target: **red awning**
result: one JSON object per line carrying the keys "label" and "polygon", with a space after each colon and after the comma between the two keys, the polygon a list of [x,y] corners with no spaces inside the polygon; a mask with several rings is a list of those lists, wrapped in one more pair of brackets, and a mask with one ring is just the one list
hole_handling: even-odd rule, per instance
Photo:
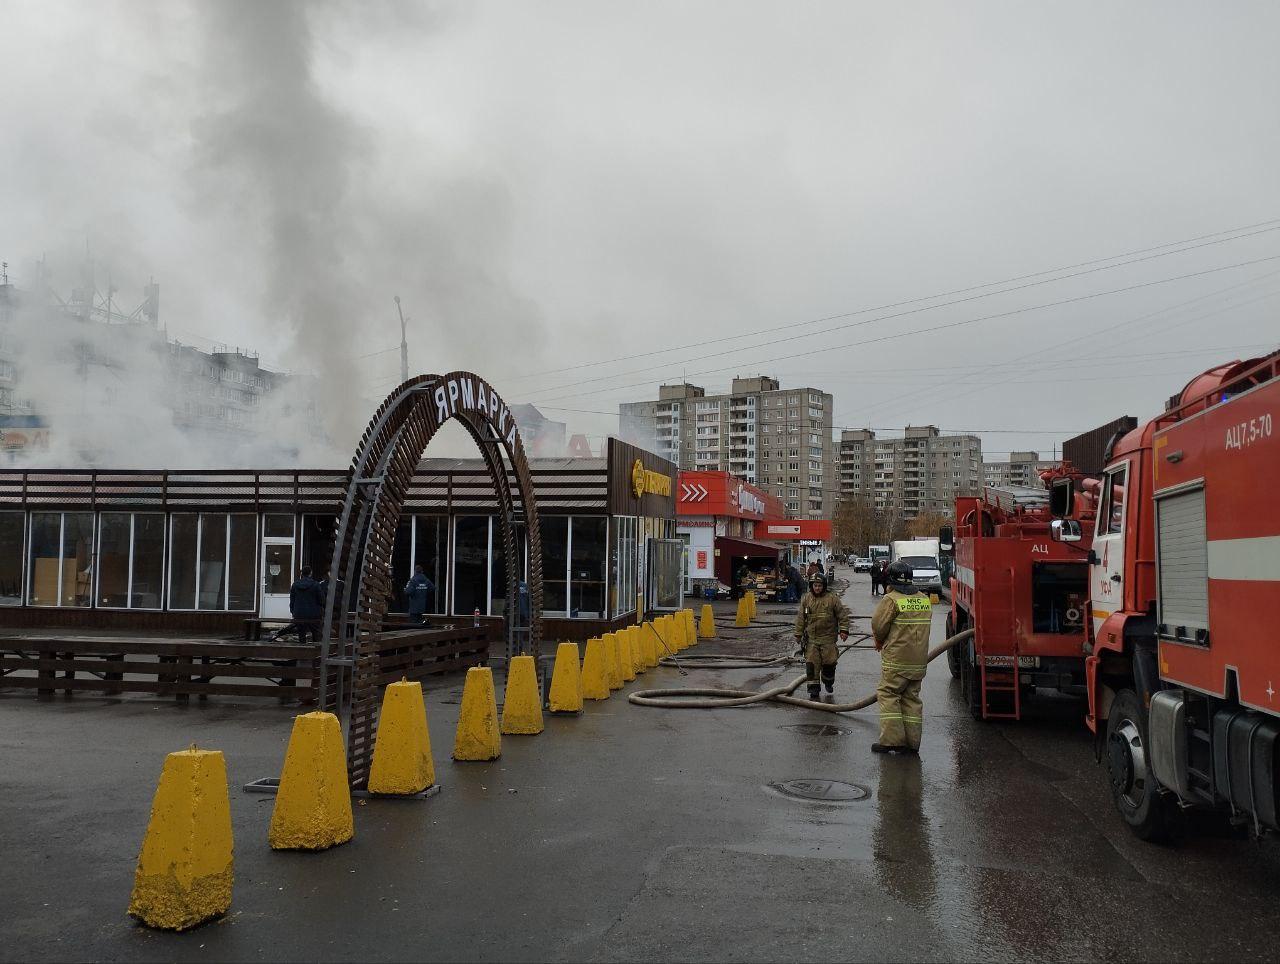
{"label": "red awning", "polygon": [[751,560],[765,560],[776,562],[779,556],[779,548],[775,545],[737,538],[717,536],[714,541],[714,547],[716,551],[714,568],[717,580],[726,585],[733,586],[732,575],[735,562],[744,558]]}

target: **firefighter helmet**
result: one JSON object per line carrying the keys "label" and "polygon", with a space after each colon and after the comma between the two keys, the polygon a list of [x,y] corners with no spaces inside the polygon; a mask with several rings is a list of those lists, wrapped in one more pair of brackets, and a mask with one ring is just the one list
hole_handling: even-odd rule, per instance
{"label": "firefighter helmet", "polygon": [[826,576],[819,572],[817,572],[810,576],[808,582],[811,587],[816,583],[821,583],[824,590],[828,587]]}
{"label": "firefighter helmet", "polygon": [[913,574],[913,568],[904,561],[896,561],[889,565],[886,571],[887,580],[891,585],[912,588]]}

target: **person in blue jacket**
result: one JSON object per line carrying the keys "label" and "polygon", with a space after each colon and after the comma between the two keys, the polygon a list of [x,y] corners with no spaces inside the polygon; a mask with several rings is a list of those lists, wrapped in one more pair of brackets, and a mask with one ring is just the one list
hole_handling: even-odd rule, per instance
{"label": "person in blue jacket", "polygon": [[407,602],[408,617],[411,622],[421,622],[427,610],[430,595],[434,590],[434,584],[426,577],[424,568],[421,564],[417,564],[413,574],[405,585],[404,590]]}

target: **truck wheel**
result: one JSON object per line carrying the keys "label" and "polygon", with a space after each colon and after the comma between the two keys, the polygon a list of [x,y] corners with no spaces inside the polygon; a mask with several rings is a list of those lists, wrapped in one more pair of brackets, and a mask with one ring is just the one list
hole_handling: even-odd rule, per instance
{"label": "truck wheel", "polygon": [[[953,646],[946,653],[948,668],[953,679],[960,679],[962,670],[961,654],[962,646]],[[952,616],[948,615],[946,622],[946,637],[950,639],[957,631],[953,624]]]}
{"label": "truck wheel", "polygon": [[1136,694],[1128,689],[1117,692],[1107,721],[1106,764],[1113,799],[1123,819],[1138,838],[1152,842],[1164,842],[1174,836],[1178,814],[1177,808],[1168,797],[1160,792],[1148,762],[1147,714]]}
{"label": "truck wheel", "polygon": [[967,709],[974,720],[982,721],[983,717],[983,702],[973,640],[971,639],[956,647],[959,651],[961,690]]}

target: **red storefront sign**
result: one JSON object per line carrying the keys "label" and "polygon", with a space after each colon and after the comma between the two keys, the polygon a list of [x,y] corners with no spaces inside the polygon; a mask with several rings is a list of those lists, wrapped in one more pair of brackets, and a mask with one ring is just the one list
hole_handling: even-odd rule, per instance
{"label": "red storefront sign", "polygon": [[808,520],[775,518],[756,523],[754,533],[755,540],[794,542],[800,541],[829,542],[832,536],[832,520]]}
{"label": "red storefront sign", "polygon": [[724,471],[680,471],[677,488],[677,515],[688,515],[743,518],[758,521],[770,517],[780,517],[786,514],[782,502],[756,486],[738,479]]}

